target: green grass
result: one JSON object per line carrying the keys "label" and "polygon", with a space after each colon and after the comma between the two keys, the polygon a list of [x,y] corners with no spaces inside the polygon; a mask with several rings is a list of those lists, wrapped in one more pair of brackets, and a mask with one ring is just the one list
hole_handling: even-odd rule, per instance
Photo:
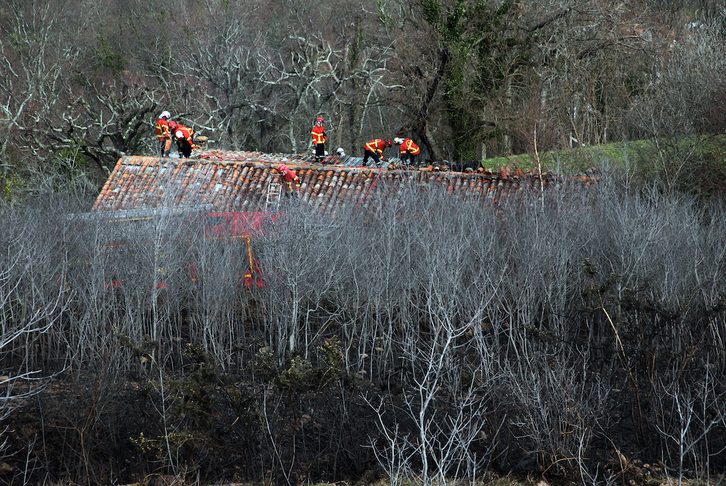
{"label": "green grass", "polygon": [[[557,173],[569,174],[582,172],[592,167],[597,167],[607,163],[613,165],[625,167],[631,161],[638,151],[644,149],[649,141],[635,141],[625,143],[621,142],[547,152],[539,154],[543,171],[551,171]],[[485,159],[482,163],[483,167],[496,170],[503,166],[515,171],[518,167],[524,171],[537,167],[537,160],[528,154],[520,154],[506,157],[500,157]]]}
{"label": "green grass", "polygon": [[[584,147],[539,153],[542,171],[550,171],[560,174],[569,174],[580,173],[594,167],[600,167],[607,165],[612,167],[633,168],[636,161],[642,166],[643,161],[649,159],[648,154],[655,154],[658,150],[652,140],[640,140],[636,141],[608,143],[589,147]],[[696,138],[692,137],[686,138],[675,143],[661,142],[661,150],[664,145],[668,146],[667,152],[672,154],[681,150],[694,158],[715,157],[723,160],[723,152],[726,145],[726,135],[713,135]],[[514,170],[518,168],[524,171],[537,167],[537,161],[527,153],[505,157],[500,157],[485,159],[482,163],[483,167],[494,170],[504,167]]]}

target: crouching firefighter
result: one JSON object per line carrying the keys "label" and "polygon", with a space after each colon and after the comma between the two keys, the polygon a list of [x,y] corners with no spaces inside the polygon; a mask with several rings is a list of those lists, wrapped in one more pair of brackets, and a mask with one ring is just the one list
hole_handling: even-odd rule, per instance
{"label": "crouching firefighter", "polygon": [[177,123],[175,130],[175,137],[180,155],[188,159],[191,155],[192,150],[196,148],[193,139],[194,131],[190,128],[181,125]]}
{"label": "crouching firefighter", "polygon": [[362,164],[363,166],[367,166],[367,162],[369,158],[373,159],[375,167],[380,163],[378,162],[385,160],[383,154],[384,149],[392,147],[392,143],[390,140],[374,139],[365,144],[364,149],[364,156]]}
{"label": "crouching firefighter", "polygon": [[416,156],[420,153],[420,149],[411,139],[407,138],[395,138],[394,143],[398,145],[400,154],[400,159],[404,165],[414,166]]}

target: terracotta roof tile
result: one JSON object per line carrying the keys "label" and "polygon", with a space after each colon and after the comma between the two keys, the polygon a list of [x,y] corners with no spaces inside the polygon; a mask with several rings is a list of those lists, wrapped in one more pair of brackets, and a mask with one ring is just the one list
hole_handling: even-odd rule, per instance
{"label": "terracotta roof tile", "polygon": [[[431,166],[422,169],[356,167],[362,162],[360,158],[346,157],[337,165],[321,165],[313,163],[310,156],[290,156],[240,152],[224,152],[216,150],[202,152],[197,159],[182,159],[126,156],[119,160],[100,193],[93,207],[95,211],[146,209],[167,206],[190,206],[206,204],[221,212],[266,210],[267,195],[271,184],[280,184],[281,178],[276,167],[282,163],[296,171],[301,182],[300,193],[301,200],[312,202],[327,212],[334,213],[359,204],[366,207],[396,192],[402,185],[439,186],[449,193],[499,202],[503,196],[530,188],[539,189],[540,176],[517,169],[513,173],[502,167],[496,174],[487,169],[464,172],[453,172]],[[551,180],[564,181],[550,174],[546,174],[541,178],[546,187]],[[576,181],[589,185],[590,178],[584,177]]]}

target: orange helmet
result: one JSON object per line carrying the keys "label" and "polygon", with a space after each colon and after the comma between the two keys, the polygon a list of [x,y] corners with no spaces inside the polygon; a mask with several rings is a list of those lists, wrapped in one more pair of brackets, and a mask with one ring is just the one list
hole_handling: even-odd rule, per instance
{"label": "orange helmet", "polygon": [[318,117],[316,120],[316,122],[320,123],[324,123],[322,122],[324,121],[322,117]]}
{"label": "orange helmet", "polygon": [[283,174],[285,174],[287,171],[287,167],[285,165],[281,165],[278,167],[278,171]]}
{"label": "orange helmet", "polygon": [[168,123],[168,126],[173,130],[175,130],[177,127],[177,123],[172,120],[171,119]]}
{"label": "orange helmet", "polygon": [[390,140],[389,139],[386,143],[386,147],[392,147],[392,141]]}

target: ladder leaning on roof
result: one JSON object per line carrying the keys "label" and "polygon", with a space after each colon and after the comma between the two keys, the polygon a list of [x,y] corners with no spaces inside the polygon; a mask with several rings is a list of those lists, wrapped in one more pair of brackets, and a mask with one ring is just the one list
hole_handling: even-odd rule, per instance
{"label": "ladder leaning on roof", "polygon": [[279,206],[281,195],[281,184],[278,182],[271,182],[268,187],[266,198],[266,202],[265,209],[267,211],[273,210],[277,210]]}

